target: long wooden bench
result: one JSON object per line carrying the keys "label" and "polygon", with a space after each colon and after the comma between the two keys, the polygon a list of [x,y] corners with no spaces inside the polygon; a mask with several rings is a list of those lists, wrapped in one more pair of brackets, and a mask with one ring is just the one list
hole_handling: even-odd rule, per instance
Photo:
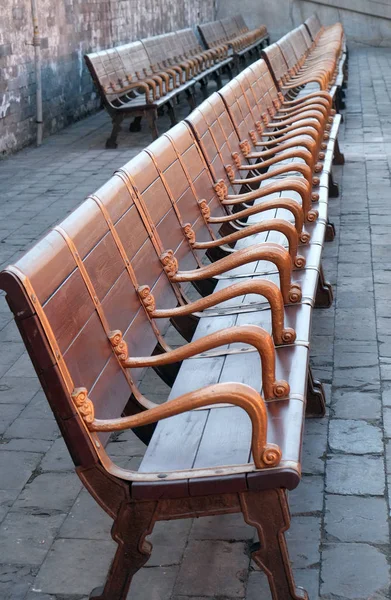
{"label": "long wooden bench", "polygon": [[[152,549],[145,539],[157,521],[241,512],[246,522],[256,527],[261,543],[253,548],[252,557],[267,574],[274,600],[307,599],[306,592],[295,587],[284,537],[289,521],[287,491],[300,484],[301,452],[305,416],[323,415],[325,403],[322,385],[314,381],[308,364],[312,308],[331,304],[333,290],[324,280],[320,257],[327,230],[328,180],[340,117],[333,112],[330,95],[323,91],[275,108],[268,92],[261,94],[265,64],[260,60],[241,77],[242,103],[236,85],[227,86],[207,100],[187,118],[133,159],[15,264],[0,274],[0,283],[80,477],[88,490],[114,521],[112,536],[119,545],[104,589],[92,591],[90,599],[125,600],[133,575],[147,562]],[[118,466],[105,450],[110,433],[132,429],[150,445],[137,472]],[[152,367],[173,387],[166,403],[156,405],[140,393],[139,382],[146,367]],[[250,126],[256,113],[268,114],[273,105],[273,120],[283,113],[282,122],[256,125],[255,148],[274,155],[251,156],[242,135],[244,122]],[[163,335],[169,318],[183,336],[183,346],[171,350]],[[183,286],[191,282],[202,295],[191,303]],[[284,111],[294,108],[295,124],[286,124]],[[277,131],[296,143],[285,147]],[[238,105],[251,107],[239,117]]]}
{"label": "long wooden bench", "polygon": [[167,107],[172,125],[176,124],[175,100],[182,92],[186,95],[191,109],[195,107],[194,88],[199,83],[205,97],[208,81],[212,76],[221,87],[221,73],[224,68],[232,78],[230,66],[233,58],[228,56],[228,49],[224,46],[218,46],[211,50],[202,51],[192,29],[162,35],[130,43],[113,49],[96,52],[85,56],[85,60],[105,108],[110,115],[113,123],[112,132],[106,143],[106,148],[116,148],[118,135],[125,118],[133,118],[129,131],[140,131],[142,118],[147,117],[154,140],[158,137],[157,120],[158,112],[163,106]]}
{"label": "long wooden bench", "polygon": [[258,55],[263,47],[268,45],[269,41],[269,35],[265,26],[261,25],[253,30],[249,30],[241,14],[231,17],[227,17],[223,19],[198,25],[198,30],[206,48],[210,49],[221,44],[226,44],[232,53],[236,68],[238,74],[243,67],[243,64],[247,55]]}

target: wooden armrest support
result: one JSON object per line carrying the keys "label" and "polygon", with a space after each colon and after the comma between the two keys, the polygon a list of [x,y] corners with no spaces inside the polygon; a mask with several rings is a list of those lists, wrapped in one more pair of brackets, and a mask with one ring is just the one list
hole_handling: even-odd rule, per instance
{"label": "wooden armrest support", "polygon": [[[285,209],[292,213],[295,220],[295,227],[301,243],[305,244],[310,241],[310,236],[307,232],[303,232],[304,215],[302,208],[295,200],[288,198],[278,198],[270,200],[266,200],[261,203],[250,206],[242,210],[226,216],[220,217],[209,217],[209,223],[219,223],[237,221],[243,218],[247,218],[252,215],[272,209],[281,208]],[[241,226],[246,229],[252,225],[245,223]],[[229,204],[229,201],[225,201],[224,204]]]}
{"label": "wooden armrest support", "polygon": [[[269,172],[259,175],[242,179],[234,179],[230,182],[235,185],[240,185],[258,183],[275,178],[275,177],[286,173],[297,172],[301,173],[307,182],[311,185],[312,179],[312,172],[308,165],[303,163],[292,163],[278,167],[271,172]],[[261,168],[262,162],[257,165],[248,165],[245,170],[251,171],[252,169]]]}
{"label": "wooden armrest support", "polygon": [[229,195],[222,202],[222,204],[234,205],[241,204],[245,202],[250,202],[276,192],[290,191],[294,191],[301,195],[302,202],[302,207],[304,215],[306,221],[311,222],[315,222],[318,216],[318,212],[312,209],[312,201],[317,201],[319,198],[318,194],[311,194],[311,187],[306,179],[297,177],[283,179],[269,183],[254,191],[236,195]]}
{"label": "wooden armrest support", "polygon": [[[256,261],[263,260],[269,261],[276,265],[279,273],[281,292],[285,303],[295,303],[301,301],[301,291],[300,286],[291,283],[292,262],[289,254],[282,246],[272,243],[255,244],[255,245],[240,250],[211,264],[194,270],[184,271],[178,271],[174,274],[168,273],[171,279],[176,282],[189,282],[207,279],[226,272],[237,267]],[[169,259],[171,256],[169,252],[162,254],[161,259],[164,265],[167,255]]]}
{"label": "wooden armrest support", "polygon": [[[289,384],[284,381],[276,381],[275,374],[275,347],[271,336],[263,328],[253,325],[245,325],[241,326],[234,326],[211,334],[173,350],[158,355],[143,357],[126,358],[121,362],[125,368],[135,368],[161,366],[176,363],[217,347],[239,342],[255,347],[261,357],[262,385],[266,399],[281,398],[289,394]],[[119,333],[113,332],[113,336]]]}
{"label": "wooden armrest support", "polygon": [[277,156],[283,151],[299,147],[303,147],[307,149],[310,154],[304,157],[305,162],[311,166],[312,166],[317,157],[317,143],[313,138],[295,135],[286,140],[279,139],[277,146],[276,142],[272,148],[259,152],[250,152],[246,157],[251,160],[252,159],[266,158]]}
{"label": "wooden armrest support", "polygon": [[284,234],[288,240],[289,250],[293,264],[298,268],[303,268],[305,265],[305,257],[297,255],[298,247],[298,234],[294,225],[285,220],[276,218],[249,225],[241,230],[215,240],[205,242],[193,243],[193,249],[205,249],[218,247],[224,244],[229,244],[234,243],[239,240],[263,232],[276,230]]}
{"label": "wooden armrest support", "polygon": [[[269,280],[264,279],[262,280],[254,280],[237,283],[185,305],[179,306],[173,309],[159,310],[155,310],[150,314],[154,318],[170,318],[184,316],[205,310],[227,300],[248,294],[258,294],[266,298],[270,304],[272,316],[272,334],[275,345],[289,344],[294,342],[296,338],[295,330],[289,328],[284,328],[284,304],[281,292],[277,285]],[[142,295],[145,285],[137,291]]]}
{"label": "wooden armrest support", "polygon": [[[302,173],[310,183],[312,180],[312,166],[314,162],[314,158],[311,153],[307,150],[299,147],[294,149],[290,149],[274,156],[261,162],[249,164],[242,164],[237,167],[240,171],[251,171],[254,169],[263,169],[279,163],[287,159],[296,159],[300,158],[305,161],[306,168],[308,166],[307,174]],[[268,176],[272,176],[273,170]],[[255,154],[254,158],[257,158],[256,153]],[[247,157],[251,159],[251,156]]]}
{"label": "wooden armrest support", "polygon": [[239,407],[246,411],[252,421],[252,436],[251,449],[255,466],[259,469],[278,465],[281,459],[281,450],[276,444],[267,444],[267,431],[268,423],[265,402],[258,392],[249,386],[241,383],[218,383],[180,396],[157,407],[133,416],[107,420],[95,419],[87,426],[91,431],[100,432],[122,431],[150,424],[195,409],[210,405],[223,404],[228,403]]}

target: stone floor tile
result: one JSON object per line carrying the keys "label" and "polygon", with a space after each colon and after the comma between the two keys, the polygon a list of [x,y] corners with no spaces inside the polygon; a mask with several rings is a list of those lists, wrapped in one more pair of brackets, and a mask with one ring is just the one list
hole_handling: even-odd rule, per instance
{"label": "stone floor tile", "polygon": [[320,513],[323,509],[324,483],[324,478],[321,476],[303,476],[299,486],[294,490],[289,493],[289,502],[291,513],[292,515],[303,514]]}
{"label": "stone floor tile", "polygon": [[[110,534],[113,523],[112,518],[103,511],[103,510],[90,495],[87,491],[83,490],[77,498],[63,524],[60,531],[60,538],[66,538],[92,540],[106,540],[110,539]],[[53,473],[48,474],[53,476]]]}
{"label": "stone floor tile", "polygon": [[108,571],[109,566],[114,555],[115,546],[114,542],[97,540],[92,545],[90,540],[57,539],[52,546],[33,584],[33,590],[49,594],[64,595],[90,594],[93,589],[104,584]]}
{"label": "stone floor tile", "polygon": [[[132,582],[128,598],[128,600],[170,600],[178,573],[178,566],[169,566],[167,567],[161,567],[143,568],[136,574]],[[198,600],[192,596],[190,600]]]}
{"label": "stone floor tile", "polygon": [[13,377],[5,376],[0,379],[0,403],[9,403],[26,405],[36,394],[40,387],[38,380],[31,380],[30,378],[20,377]]}
{"label": "stone floor tile", "polygon": [[367,392],[363,393],[361,390],[353,391],[342,388],[338,388],[333,391],[332,413],[335,417],[341,419],[357,419],[378,420],[381,416],[381,396],[380,392]]}
{"label": "stone floor tile", "polygon": [[329,438],[329,446],[332,451],[353,454],[380,454],[384,450],[382,438],[382,432],[380,428],[364,421],[339,419],[334,419],[330,421]]}
{"label": "stone floor tile", "polygon": [[325,528],[329,541],[350,542],[367,542],[373,544],[389,544],[387,504],[384,498],[377,498],[349,496],[342,496],[326,494],[326,503]]}
{"label": "stone floor tile", "polygon": [[389,570],[386,557],[378,548],[365,544],[331,544],[323,550],[323,556],[321,594],[330,598],[341,598],[349,600],[367,600],[371,598],[380,598],[377,594],[385,595],[383,599],[387,598],[390,583]]}
{"label": "stone floor tile", "polygon": [[0,471],[1,475],[0,482],[0,489],[5,490],[21,490],[31,476],[32,471],[36,469],[37,466],[42,458],[42,455],[37,453],[2,450],[0,446]]}
{"label": "stone floor tile", "polygon": [[25,600],[28,591],[34,579],[34,568],[27,565],[14,565],[6,564],[4,565],[0,564],[0,598],[3,600]]}
{"label": "stone floor tile", "polygon": [[205,540],[190,540],[185,552],[174,590],[176,595],[194,595],[215,597],[220,596],[228,596],[242,599],[245,595],[245,584],[249,562],[249,558],[246,552],[246,545],[241,542],[228,543],[223,541]]}
{"label": "stone floor tile", "polygon": [[48,419],[32,418],[25,419],[21,417],[17,417],[3,435],[9,439],[12,438],[27,438],[43,440],[56,440],[59,435],[58,425],[53,418]]}
{"label": "stone floor tile", "polygon": [[0,560],[9,564],[22,564],[40,567],[66,515],[61,513],[50,514],[50,511],[43,512],[41,510],[35,514],[19,510],[12,510],[7,514],[0,527]]}
{"label": "stone floor tile", "polygon": [[58,438],[44,457],[40,466],[43,471],[74,471],[74,465],[64,442],[62,438]]}
{"label": "stone floor tile", "polygon": [[247,524],[245,522],[241,513],[240,514],[216,516],[212,517],[206,517],[194,519],[191,531],[191,538],[198,540],[212,540],[243,541],[254,539],[255,529]]}
{"label": "stone floor tile", "polygon": [[64,512],[68,512],[73,504],[82,486],[81,482],[75,473],[64,473],[44,473],[39,475],[26,485],[17,500],[14,506],[17,508],[37,508],[58,510]]}
{"label": "stone floor tile", "polygon": [[385,487],[384,463],[383,458],[371,456],[333,455],[327,459],[326,478],[326,490],[330,493],[346,495],[366,495],[383,496]]}

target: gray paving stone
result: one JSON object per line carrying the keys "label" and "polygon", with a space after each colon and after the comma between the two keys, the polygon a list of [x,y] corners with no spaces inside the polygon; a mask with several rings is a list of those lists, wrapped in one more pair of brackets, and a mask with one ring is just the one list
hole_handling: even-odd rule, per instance
{"label": "gray paving stone", "polygon": [[341,388],[333,390],[333,396],[332,409],[334,416],[340,419],[359,419],[378,420],[381,416],[381,396],[379,392],[372,392],[352,391]]}
{"label": "gray paving stone", "polygon": [[342,598],[352,600],[366,600],[379,597],[375,594],[380,594],[387,598],[390,581],[389,572],[386,556],[378,549],[366,544],[338,544],[327,546],[323,552],[323,558],[321,594],[328,598]]}
{"label": "gray paving stone", "polygon": [[14,506],[17,508],[34,508],[51,509],[66,512],[68,512],[74,502],[76,497],[80,491],[82,485],[79,479],[75,473],[44,473],[39,475],[31,482],[27,484],[19,496]]}
{"label": "gray paving stone", "polygon": [[59,430],[57,425],[53,418],[49,419],[32,418],[26,419],[21,417],[17,417],[5,432],[5,437],[10,438],[27,438],[43,440],[55,440],[59,435]]}
{"label": "gray paving stone", "polygon": [[379,454],[383,452],[382,432],[380,428],[363,421],[351,420],[334,419],[330,421],[329,438],[329,446],[332,451],[348,453],[349,454]]}
{"label": "gray paving stone", "polygon": [[77,498],[63,524],[60,531],[60,537],[63,538],[95,540],[102,540],[106,541],[110,538],[110,534],[113,521],[95,501],[87,491],[83,490]]}
{"label": "gray paving stone", "polygon": [[[166,600],[170,598],[173,590],[178,573],[178,566],[143,568],[136,574],[132,582],[128,598],[130,600]],[[193,595],[191,600],[197,600]]]}
{"label": "gray paving stone", "polygon": [[241,541],[254,539],[255,529],[244,522],[242,513],[238,514],[217,516],[194,519],[191,534],[191,539],[204,540],[221,540],[232,541],[230,540]]}
{"label": "gray paving stone", "polygon": [[24,565],[4,565],[0,564],[0,597],[4,600],[25,600],[26,595],[34,578],[34,570],[32,567]]}
{"label": "gray paving stone", "polygon": [[322,475],[324,472],[324,461],[327,449],[327,442],[326,435],[310,435],[307,433],[304,437],[303,443],[302,460],[302,472],[305,474],[317,474]]}
{"label": "gray paving stone", "polygon": [[[261,571],[250,571],[247,585],[246,596],[246,600],[272,600],[272,598],[268,582],[266,575]],[[308,593],[310,600],[319,600],[319,573],[318,569],[294,569],[293,572],[295,580],[296,586],[304,588]]]}
{"label": "gray paving stone", "polygon": [[92,545],[90,540],[57,539],[52,546],[38,573],[33,585],[33,590],[49,594],[64,595],[89,595],[94,588],[104,584],[108,571],[109,566],[114,554],[115,546],[114,542],[95,540]]}
{"label": "gray paving stone", "polygon": [[0,379],[0,403],[9,403],[26,405],[35,395],[39,389],[40,385],[38,380],[31,380],[30,378],[18,377],[17,378],[5,376]]}
{"label": "gray paving stone", "polygon": [[190,540],[186,549],[174,590],[177,595],[212,596],[228,596],[242,599],[245,595],[245,583],[249,563],[249,559],[246,553],[246,545],[241,542],[230,543],[222,541],[206,540]]}
{"label": "gray paving stone", "polygon": [[43,471],[74,471],[74,465],[64,442],[62,438],[58,438],[51,447],[43,459],[40,466]]}
{"label": "gray paving stone", "polygon": [[1,560],[10,564],[22,564],[40,567],[66,515],[61,513],[52,514],[40,510],[37,514],[32,514],[22,511],[10,511],[3,521],[0,527],[0,538]]}
{"label": "gray paving stone", "polygon": [[5,490],[21,490],[30,477],[31,473],[37,466],[42,458],[41,454],[35,453],[10,451],[0,449],[0,471],[1,475],[0,482],[0,489]]}
{"label": "gray paving stone", "polygon": [[384,498],[370,498],[350,496],[341,496],[326,494],[326,501],[325,528],[329,541],[352,542],[367,542],[373,544],[388,544],[389,540],[387,512],[387,504]]}
{"label": "gray paving stone", "polygon": [[300,485],[294,490],[289,493],[289,502],[292,515],[318,513],[323,510],[324,478],[321,476],[303,476]]}
{"label": "gray paving stone", "polygon": [[366,495],[383,496],[385,486],[384,463],[383,458],[371,456],[333,455],[327,459],[326,478],[326,490],[330,493],[346,495]]}

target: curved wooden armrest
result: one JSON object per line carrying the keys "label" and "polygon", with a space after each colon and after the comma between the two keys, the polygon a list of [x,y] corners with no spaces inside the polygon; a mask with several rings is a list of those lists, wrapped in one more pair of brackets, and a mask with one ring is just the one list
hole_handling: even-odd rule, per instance
{"label": "curved wooden armrest", "polygon": [[297,254],[298,250],[298,234],[294,225],[286,220],[277,218],[247,225],[245,228],[215,240],[204,242],[195,243],[191,245],[195,249],[206,249],[218,247],[224,244],[230,244],[250,236],[260,233],[274,230],[284,234],[288,240],[289,250],[293,264],[298,268],[303,268],[305,265],[305,258]]}
{"label": "curved wooden armrest", "polygon": [[276,381],[275,374],[275,347],[271,336],[263,328],[253,325],[243,325],[230,327],[211,334],[183,346],[162,354],[152,356],[128,358],[122,361],[122,365],[126,368],[135,368],[161,366],[181,361],[211,349],[233,343],[243,343],[255,347],[261,357],[262,385],[266,399],[285,397],[289,392],[289,384],[284,381]]}
{"label": "curved wooden armrest", "polygon": [[326,98],[322,97],[315,98],[306,98],[300,103],[290,105],[288,101],[284,101],[278,108],[279,112],[283,112],[287,114],[292,114],[293,111],[310,108],[314,106],[318,109],[322,107],[326,110],[329,115],[332,108],[332,102],[329,102]]}
{"label": "curved wooden armrest", "polygon": [[[294,149],[290,149],[265,160],[261,162],[248,164],[242,164],[236,168],[240,171],[251,171],[254,169],[263,169],[279,163],[287,159],[302,159],[308,168],[307,174],[302,173],[310,183],[312,181],[313,169],[313,164],[316,157],[313,157],[311,153],[307,150],[296,146]],[[273,171],[271,171],[268,177],[272,176]]]}
{"label": "curved wooden armrest", "polygon": [[319,119],[319,115],[316,111],[310,110],[308,111],[304,111],[297,117],[293,116],[284,120],[275,122],[271,121],[268,122],[267,127],[270,128],[285,126],[289,126],[289,125],[298,123],[302,120],[309,119],[313,119],[312,123],[313,127],[315,127],[320,134],[322,130],[322,123],[323,119],[321,120]]}
{"label": "curved wooden armrest", "polygon": [[[270,132],[267,128],[259,134],[262,137],[268,137],[272,136],[278,139],[279,136],[283,136],[288,133],[298,131],[305,127],[306,129],[306,134],[311,136],[315,141],[319,141],[320,136],[314,120],[297,118],[294,124],[278,129],[271,129]],[[269,123],[266,127],[269,128]]]}
{"label": "curved wooden armrest", "polygon": [[[275,139],[260,141],[255,142],[255,147],[259,146],[273,149],[273,147],[286,141],[299,137],[304,140],[310,137],[317,146],[317,141],[318,137],[315,130],[312,128],[303,127],[299,127],[290,130],[285,134],[280,135],[280,131],[272,132],[268,133],[268,132],[263,133],[262,137],[268,136],[268,137],[276,135],[279,136]],[[256,136],[255,131],[254,134]]]}
{"label": "curved wooden armrest", "polygon": [[[241,219],[247,218],[252,215],[272,209],[282,208],[287,210],[292,213],[295,221],[295,227],[301,243],[305,244],[309,242],[310,236],[307,232],[303,232],[304,215],[302,208],[299,203],[292,199],[288,198],[278,198],[270,200],[266,200],[260,203],[248,207],[244,209],[226,216],[218,217],[210,217],[207,222],[214,223],[219,223],[237,221]],[[245,223],[241,226],[245,229],[252,226],[252,224]],[[224,205],[230,202],[224,201]]]}
{"label": "curved wooden armrest", "polygon": [[281,85],[281,90],[297,89],[298,87],[306,85],[308,83],[314,82],[319,84],[321,90],[327,90],[327,85],[325,82],[323,77],[318,77],[314,75],[314,76],[303,77],[302,79],[296,81],[295,83],[291,84],[285,84]]}
{"label": "curved wooden armrest", "polygon": [[[262,260],[270,261],[277,267],[279,274],[281,292],[285,303],[293,303],[301,301],[301,291],[300,286],[291,283],[292,262],[289,253],[280,245],[266,242],[262,244],[255,244],[247,248],[240,249],[236,252],[213,263],[194,270],[184,271],[179,271],[174,274],[169,275],[172,281],[179,282],[188,282],[197,281],[214,277],[235,268],[255,261]],[[161,258],[164,265],[165,254],[163,254]]]}
{"label": "curved wooden armrest", "polygon": [[297,98],[289,101],[284,99],[284,105],[289,105],[291,106],[301,104],[312,98],[316,99],[323,98],[328,101],[330,106],[334,103],[331,95],[328,91],[322,90],[317,91],[319,92],[312,92],[300,98]]}
{"label": "curved wooden armrest", "polygon": [[313,110],[319,113],[323,123],[328,117],[328,107],[322,104],[309,103],[298,107],[286,108],[287,109],[282,108],[278,109],[278,113],[274,115],[273,119],[280,121],[284,120],[291,117],[298,116],[309,110]]}
{"label": "curved wooden armrest", "polygon": [[[287,173],[297,172],[301,173],[306,181],[311,185],[312,179],[312,171],[308,165],[304,163],[293,163],[293,162],[278,167],[269,172],[259,175],[251,177],[247,177],[242,179],[235,179],[231,180],[231,184],[240,185],[258,183],[274,178],[279,175]],[[245,170],[250,171],[255,168],[262,168],[262,162],[257,165],[249,165]]]}
{"label": "curved wooden armrest", "polygon": [[317,143],[313,138],[301,136],[292,136],[292,137],[284,141],[279,140],[272,148],[259,152],[251,152],[245,157],[251,160],[252,159],[266,158],[277,156],[283,151],[302,146],[310,152],[310,158],[307,156],[304,160],[311,166],[312,166],[317,157]]}
{"label": "curved wooden armrest", "polygon": [[290,177],[288,178],[284,178],[278,181],[274,181],[265,185],[254,191],[236,195],[229,195],[222,202],[223,205],[233,205],[242,204],[245,202],[250,202],[276,192],[291,191],[295,191],[300,194],[302,201],[302,207],[304,214],[305,221],[313,222],[317,219],[318,213],[312,209],[312,202],[320,199],[316,193],[311,196],[311,187],[306,179],[297,177]]}
{"label": "curved wooden armrest", "polygon": [[[264,279],[239,282],[195,301],[172,309],[161,310],[157,309],[150,313],[153,318],[171,318],[188,315],[199,312],[225,301],[240,296],[248,294],[257,294],[266,298],[271,306],[272,332],[273,340],[276,345],[289,344],[294,342],[296,338],[295,330],[288,328],[284,328],[284,304],[281,292],[277,285],[269,280]],[[139,294],[142,295],[143,289],[139,288]]]}
{"label": "curved wooden armrest", "polygon": [[107,420],[95,419],[88,426],[89,430],[95,432],[102,432],[121,431],[147,425],[188,411],[207,406],[228,403],[242,408],[250,417],[252,425],[252,431],[251,450],[255,466],[260,469],[279,465],[281,458],[281,450],[276,444],[267,444],[267,431],[268,423],[266,407],[262,396],[251,387],[241,383],[218,383],[180,396],[161,405],[133,416]]}

